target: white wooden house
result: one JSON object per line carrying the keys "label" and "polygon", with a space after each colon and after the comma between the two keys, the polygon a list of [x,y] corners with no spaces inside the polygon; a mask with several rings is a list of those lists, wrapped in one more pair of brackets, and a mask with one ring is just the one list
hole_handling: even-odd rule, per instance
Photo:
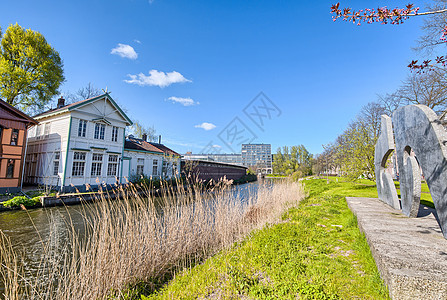
{"label": "white wooden house", "polygon": [[135,138],[131,136],[126,137],[123,160],[123,176],[125,179],[130,181],[133,177],[143,175],[149,178],[154,178],[169,179],[175,176],[179,176],[181,163],[180,164],[181,155],[160,143],[147,142],[144,134],[142,139]]}
{"label": "white wooden house", "polygon": [[111,184],[122,182],[122,166],[126,126],[133,125],[131,121],[110,96],[108,93],[96,97],[80,101],[66,106],[63,98],[59,99],[57,108],[49,110],[34,117],[40,124],[29,129],[28,136],[28,149],[25,166],[25,183],[57,187],[64,191],[70,190],[72,186],[82,189],[87,184],[93,186],[100,184]]}

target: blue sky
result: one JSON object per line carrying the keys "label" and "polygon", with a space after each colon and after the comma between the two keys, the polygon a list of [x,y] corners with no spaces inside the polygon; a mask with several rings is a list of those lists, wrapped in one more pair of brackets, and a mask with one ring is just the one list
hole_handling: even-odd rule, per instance
{"label": "blue sky", "polygon": [[[101,89],[107,87],[112,97],[126,109],[130,118],[137,120],[146,126],[154,126],[166,145],[181,153],[188,151],[199,153],[208,145],[216,145],[221,152],[240,151],[235,140],[228,148],[228,137],[223,130],[230,128],[235,121],[243,124],[253,143],[271,143],[274,151],[278,146],[303,144],[313,153],[321,153],[323,144],[333,141],[355,117],[362,106],[377,99],[377,95],[393,92],[409,73],[407,64],[419,55],[412,50],[421,31],[422,18],[414,18],[398,26],[374,24],[357,26],[343,21],[332,22],[330,8],[334,1],[183,1],[176,0],[66,1],[1,1],[0,22],[3,32],[11,22],[41,32],[64,60],[66,82],[62,85],[61,92],[74,91],[90,83]],[[258,126],[243,111],[261,91],[267,97],[271,115],[264,118],[262,126]],[[383,6],[390,1],[342,1],[342,6],[351,6],[356,9]],[[393,1],[393,7],[406,5],[408,1]],[[424,2],[414,3],[423,8]]]}

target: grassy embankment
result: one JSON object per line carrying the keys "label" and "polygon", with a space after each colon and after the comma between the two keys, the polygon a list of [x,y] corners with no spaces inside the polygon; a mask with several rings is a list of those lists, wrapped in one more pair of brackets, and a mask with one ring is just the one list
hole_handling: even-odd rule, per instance
{"label": "grassy embankment", "polygon": [[222,251],[202,264],[178,274],[170,283],[156,293],[145,296],[141,295],[141,299],[279,299],[388,299],[388,292],[380,277],[365,238],[358,229],[355,217],[347,207],[345,196],[370,197],[377,197],[375,185],[370,182],[350,183],[335,178],[327,185],[325,179],[303,180],[309,197],[283,215],[280,221],[253,232],[243,242],[235,243],[231,249]]}

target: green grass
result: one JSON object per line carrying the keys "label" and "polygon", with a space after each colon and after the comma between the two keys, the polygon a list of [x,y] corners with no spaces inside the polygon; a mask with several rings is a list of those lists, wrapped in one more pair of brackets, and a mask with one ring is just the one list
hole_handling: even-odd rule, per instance
{"label": "green grass", "polygon": [[[349,182],[346,178],[340,177],[329,177],[330,182],[329,186],[323,187],[329,189],[331,193],[337,193],[341,195],[347,196],[364,197],[372,197],[377,198],[378,196],[375,182],[369,181],[371,180],[361,179],[355,182]],[[434,204],[427,184],[424,180],[421,185],[421,204],[434,208]],[[398,195],[400,198],[400,184],[398,181],[394,181]]]}
{"label": "green grass", "polygon": [[351,183],[333,179],[328,185],[324,179],[303,180],[309,195],[299,206],[288,211],[283,217],[281,222],[251,233],[245,240],[198,265],[177,275],[172,281],[157,292],[146,296],[141,295],[141,299],[239,299],[245,296],[249,299],[388,299],[388,291],[381,280],[364,235],[358,230],[356,218],[348,208],[345,200],[345,196],[368,197],[377,197],[375,185],[370,182]]}

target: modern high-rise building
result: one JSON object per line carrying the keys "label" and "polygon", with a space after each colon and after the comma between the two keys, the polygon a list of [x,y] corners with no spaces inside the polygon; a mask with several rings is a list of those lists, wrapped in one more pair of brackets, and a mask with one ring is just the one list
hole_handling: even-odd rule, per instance
{"label": "modern high-rise building", "polygon": [[241,155],[242,153],[242,164],[248,167],[255,168],[257,173],[266,174],[273,174],[272,167],[272,163],[271,144],[242,144]]}

